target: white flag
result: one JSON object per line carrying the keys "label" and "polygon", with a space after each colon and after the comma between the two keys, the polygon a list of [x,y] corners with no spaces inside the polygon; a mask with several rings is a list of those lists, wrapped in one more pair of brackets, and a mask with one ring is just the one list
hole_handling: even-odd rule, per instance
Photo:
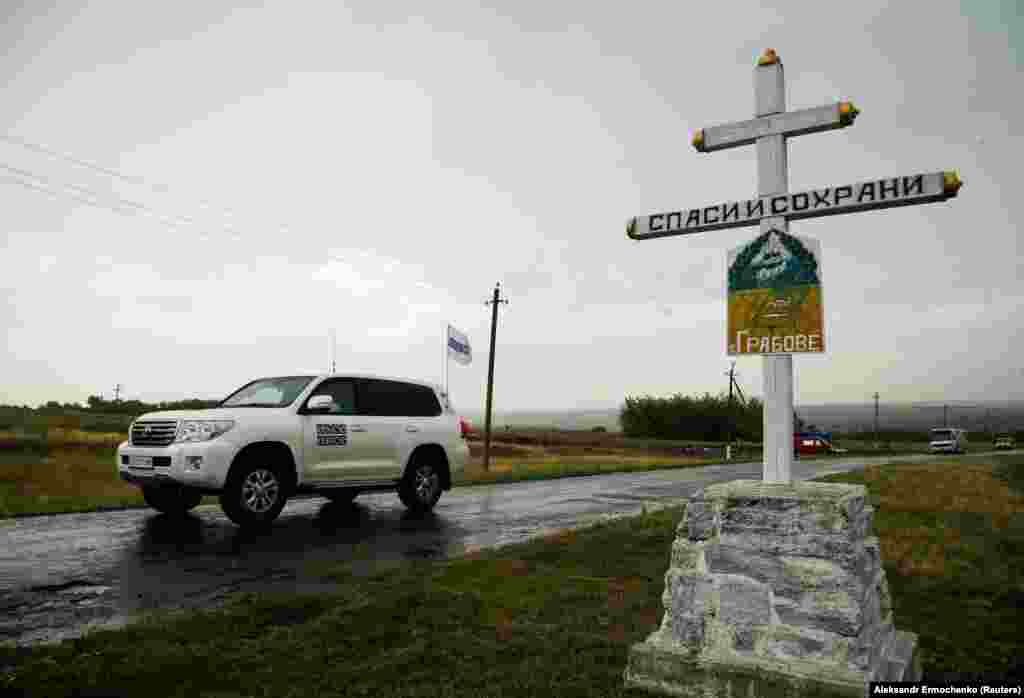
{"label": "white flag", "polygon": [[459,363],[463,365],[467,365],[471,363],[472,353],[469,341],[466,335],[450,325],[448,325],[447,338],[448,356],[455,359]]}

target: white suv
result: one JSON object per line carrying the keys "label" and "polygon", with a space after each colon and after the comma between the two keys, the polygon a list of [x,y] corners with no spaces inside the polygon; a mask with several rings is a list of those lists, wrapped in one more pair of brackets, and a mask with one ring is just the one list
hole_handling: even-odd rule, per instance
{"label": "white suv", "polygon": [[364,375],[308,375],[259,379],[244,386],[211,409],[194,411],[169,411],[144,414],[132,422],[129,440],[118,446],[117,461],[121,478],[140,486],[147,504],[165,513],[181,513],[197,506],[203,494],[218,494],[226,515],[241,526],[270,523],[277,517],[289,496],[296,493],[316,493],[334,500],[350,501],[361,492],[396,490],[402,502],[413,511],[430,511],[468,459],[467,422],[456,416],[443,388],[424,382]]}

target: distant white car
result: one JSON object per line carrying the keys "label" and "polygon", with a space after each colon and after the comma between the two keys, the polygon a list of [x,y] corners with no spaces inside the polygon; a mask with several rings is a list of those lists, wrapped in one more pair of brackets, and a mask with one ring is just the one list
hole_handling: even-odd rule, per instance
{"label": "distant white car", "polygon": [[967,433],[965,430],[956,428],[937,428],[931,430],[929,448],[931,453],[965,453],[967,450]]}
{"label": "distant white car", "polygon": [[468,423],[456,415],[444,390],[432,383],[366,375],[304,375],[260,379],[245,385],[212,409],[192,411],[168,411],[143,414],[132,423],[129,440],[121,443],[116,454],[120,478],[140,486],[147,504],[164,513],[181,513],[197,506],[203,494],[218,494],[226,516],[241,526],[269,523],[277,517],[289,496],[296,493],[317,493],[334,500],[350,501],[362,492],[394,490],[409,510],[430,511],[468,459]]}
{"label": "distant white car", "polygon": [[995,438],[993,446],[997,450],[1008,450],[1016,448],[1014,436],[1008,435],[1000,435]]}

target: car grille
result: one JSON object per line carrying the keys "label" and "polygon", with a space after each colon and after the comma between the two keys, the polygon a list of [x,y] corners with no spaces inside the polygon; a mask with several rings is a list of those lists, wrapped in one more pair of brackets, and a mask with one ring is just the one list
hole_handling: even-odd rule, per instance
{"label": "car grille", "polygon": [[131,431],[131,444],[135,446],[167,446],[173,442],[177,431],[177,420],[148,420],[144,421],[138,421],[133,424]]}

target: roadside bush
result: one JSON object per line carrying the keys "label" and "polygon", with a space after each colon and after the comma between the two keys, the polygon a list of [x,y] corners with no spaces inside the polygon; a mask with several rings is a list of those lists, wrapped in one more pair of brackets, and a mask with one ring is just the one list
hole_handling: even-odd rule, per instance
{"label": "roadside bush", "polygon": [[731,405],[728,397],[725,393],[715,396],[709,394],[699,397],[686,396],[677,394],[669,398],[645,397],[627,397],[619,413],[624,435],[634,438],[690,439],[705,441],[725,441],[732,435],[745,440],[759,441],[762,435],[762,402],[755,398],[742,404],[734,400]]}

